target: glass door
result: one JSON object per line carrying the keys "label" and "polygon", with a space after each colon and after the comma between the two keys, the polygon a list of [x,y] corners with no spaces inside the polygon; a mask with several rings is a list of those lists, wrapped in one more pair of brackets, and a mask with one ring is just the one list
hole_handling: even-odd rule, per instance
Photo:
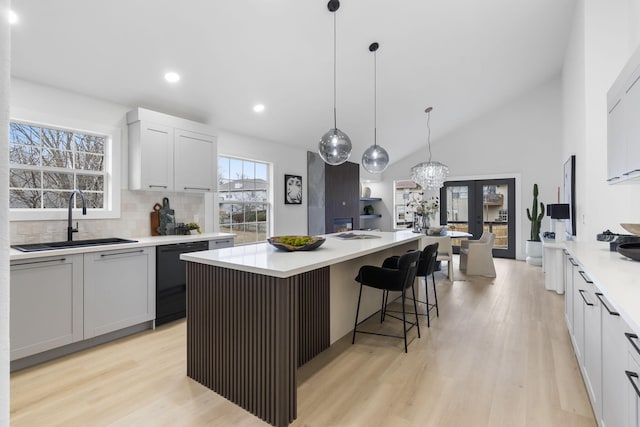
{"label": "glass door", "polygon": [[[441,205],[441,224],[447,224],[449,230],[468,232],[474,236],[469,239],[477,239],[486,231],[496,234],[493,252],[494,256],[515,259],[515,178],[506,179],[455,181],[446,182],[440,193]],[[461,239],[453,239],[454,252],[459,254],[459,247]]]}

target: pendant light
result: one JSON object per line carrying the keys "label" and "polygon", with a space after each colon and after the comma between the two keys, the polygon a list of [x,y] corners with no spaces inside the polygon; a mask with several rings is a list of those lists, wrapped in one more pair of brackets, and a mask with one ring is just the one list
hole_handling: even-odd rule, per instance
{"label": "pendant light", "polygon": [[351,154],[352,146],[350,139],[346,134],[337,128],[336,109],[336,16],[335,12],[339,9],[341,3],[337,0],[332,0],[327,3],[328,10],[334,14],[334,80],[333,103],[334,127],[322,136],[318,145],[318,153],[325,162],[330,165],[339,165],[347,161]]}
{"label": "pendant light", "polygon": [[434,190],[442,187],[449,173],[449,168],[442,163],[431,160],[431,151],[430,136],[431,132],[430,127],[430,114],[433,108],[428,106],[425,111],[428,117],[427,121],[428,137],[427,139],[429,152],[429,158],[428,162],[424,162],[417,165],[412,168],[412,180],[418,184],[424,189]]}
{"label": "pendant light", "polygon": [[371,173],[382,173],[387,167],[389,163],[389,156],[386,150],[377,144],[377,66],[376,57],[379,44],[375,42],[369,46],[369,51],[374,53],[374,144],[365,150],[362,157],[362,164],[365,170]]}

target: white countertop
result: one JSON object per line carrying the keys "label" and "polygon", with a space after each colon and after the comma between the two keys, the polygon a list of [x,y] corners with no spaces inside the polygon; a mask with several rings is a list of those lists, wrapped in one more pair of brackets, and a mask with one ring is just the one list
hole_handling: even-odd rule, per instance
{"label": "white countertop", "polygon": [[583,242],[565,241],[564,243],[569,253],[575,257],[588,277],[592,280],[612,305],[611,310],[615,309],[636,333],[640,333],[640,262],[632,260],[616,252],[609,251],[609,242]]}
{"label": "white countertop", "polygon": [[421,239],[425,235],[414,233],[410,230],[392,232],[380,232],[376,231],[354,232],[354,234],[363,234],[380,236],[379,238],[346,240],[338,238],[335,234],[325,235],[326,240],[323,245],[312,251],[303,251],[287,252],[279,250],[267,243],[232,247],[210,251],[195,252],[181,255],[181,259],[188,261],[211,265],[283,278],[320,268],[396,246]]}
{"label": "white countertop", "polygon": [[131,243],[121,243],[108,245],[88,246],[30,252],[22,252],[16,249],[10,248],[10,261],[65,255],[123,249],[154,246],[162,245],[200,241],[208,241],[234,237],[234,234],[224,233],[203,233],[192,235],[176,235],[139,237],[127,238],[129,240],[137,240],[137,242]]}

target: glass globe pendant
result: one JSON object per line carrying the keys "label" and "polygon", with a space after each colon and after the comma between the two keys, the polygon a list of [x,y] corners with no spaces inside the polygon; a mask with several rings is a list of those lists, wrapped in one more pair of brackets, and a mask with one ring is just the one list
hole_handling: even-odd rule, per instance
{"label": "glass globe pendant", "polygon": [[374,53],[374,144],[365,150],[362,157],[362,165],[367,172],[374,173],[381,173],[386,169],[389,163],[389,156],[386,150],[380,146],[377,145],[377,87],[376,83],[377,79],[376,52],[379,47],[379,43],[372,43],[369,47],[369,51]]}
{"label": "glass globe pendant", "polygon": [[343,132],[337,128],[336,109],[336,16],[335,12],[339,9],[340,4],[338,0],[332,0],[327,3],[328,10],[334,14],[334,90],[333,99],[334,121],[334,127],[324,134],[321,138],[318,145],[318,152],[324,162],[330,165],[339,165],[347,161],[351,155],[352,147],[350,138]]}

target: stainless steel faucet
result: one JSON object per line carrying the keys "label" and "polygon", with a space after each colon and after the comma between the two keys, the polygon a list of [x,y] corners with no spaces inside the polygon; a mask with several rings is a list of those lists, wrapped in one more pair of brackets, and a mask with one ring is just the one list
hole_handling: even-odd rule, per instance
{"label": "stainless steel faucet", "polygon": [[72,241],[74,232],[78,232],[78,224],[77,222],[75,230],[72,226],[72,216],[73,200],[75,195],[78,194],[80,195],[82,202],[82,214],[85,215],[87,214],[86,202],[83,193],[79,189],[74,189],[71,194],[69,199],[68,216],[67,239],[67,241]]}

